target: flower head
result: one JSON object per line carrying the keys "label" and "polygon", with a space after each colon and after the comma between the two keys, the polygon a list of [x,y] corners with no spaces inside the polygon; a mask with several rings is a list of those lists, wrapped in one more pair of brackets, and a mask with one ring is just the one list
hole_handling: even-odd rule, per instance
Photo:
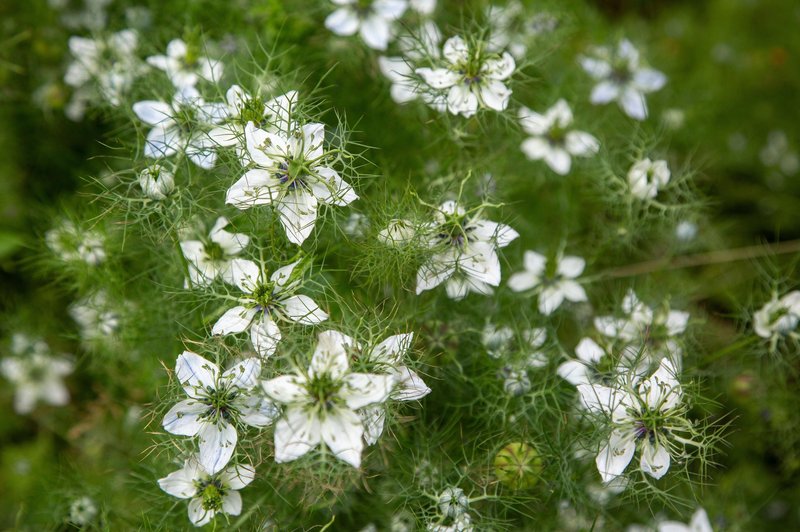
{"label": "flower head", "polygon": [[574,302],[582,302],[587,300],[586,292],[576,280],[581,274],[585,267],[585,261],[581,257],[573,256],[558,256],[555,261],[548,262],[545,256],[533,251],[526,251],[524,255],[524,271],[513,274],[509,279],[508,284],[512,291],[521,292],[536,288],[539,293],[538,309],[542,314],[549,315],[557,309],[565,299]]}
{"label": "flower head", "polygon": [[247,235],[227,232],[224,228],[230,224],[226,217],[219,217],[206,238],[199,240],[181,240],[180,247],[189,264],[188,272],[191,283],[198,286],[208,286],[217,278],[221,278],[226,282],[235,284],[234,273],[241,267],[240,259],[235,258],[248,244],[250,239]]}
{"label": "flower head", "polygon": [[45,240],[49,248],[63,260],[69,262],[80,261],[92,266],[97,266],[106,259],[106,253],[104,247],[104,239],[101,233],[94,230],[80,230],[71,220],[63,220],[59,226],[49,230],[45,235]]}
{"label": "flower head", "polygon": [[233,455],[238,439],[237,424],[260,428],[271,424],[277,413],[275,406],[268,400],[253,393],[261,371],[260,361],[255,358],[249,358],[222,372],[217,365],[190,351],[186,351],[177,358],[175,375],[189,398],[174,405],[165,415],[162,424],[166,431],[173,434],[187,436],[199,436],[199,464],[210,474],[217,473],[225,467]]}
{"label": "flower head", "polygon": [[200,55],[201,52],[196,45],[188,44],[180,39],[174,39],[167,44],[166,55],[157,55],[146,58],[149,64],[165,72],[175,88],[179,90],[195,86],[201,80],[216,82],[223,76],[224,65],[219,61]]}
{"label": "flower head", "polygon": [[158,481],[159,487],[168,494],[181,499],[191,499],[188,508],[189,518],[193,525],[200,527],[210,522],[218,512],[234,516],[241,514],[242,500],[239,491],[252,482],[255,477],[255,470],[248,464],[239,464],[227,468],[215,474],[209,474],[194,456],[186,460],[183,467]]}
{"label": "flower head", "polygon": [[800,322],[800,291],[794,290],[779,298],[777,293],[773,294],[773,298],[754,314],[753,321],[753,326],[757,335],[763,338],[776,339],[789,335],[795,330]]}
{"label": "flower head", "polygon": [[636,162],[630,169],[627,175],[627,179],[630,186],[631,192],[634,196],[644,200],[655,198],[660,188],[666,186],[670,179],[671,174],[666,161],[662,160],[652,161],[648,158]]}
{"label": "flower head", "polygon": [[15,334],[12,340],[12,351],[15,356],[3,358],[0,362],[0,373],[15,386],[14,409],[19,414],[27,414],[33,411],[37,402],[41,401],[56,406],[65,406],[69,401],[69,393],[63,382],[63,377],[73,372],[74,366],[72,362],[66,358],[52,356],[48,345],[40,340],[32,340],[21,334]]}
{"label": "flower head", "polygon": [[350,36],[358,32],[364,42],[371,48],[378,50],[385,50],[393,35],[393,22],[401,17],[409,6],[407,0],[331,0],[335,5],[340,6],[325,19],[325,27],[337,35]]}

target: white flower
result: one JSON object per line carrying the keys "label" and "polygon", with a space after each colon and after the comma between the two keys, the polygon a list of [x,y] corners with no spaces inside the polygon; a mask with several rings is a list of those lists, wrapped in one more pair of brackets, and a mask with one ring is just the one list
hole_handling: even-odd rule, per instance
{"label": "white flower", "polygon": [[521,292],[539,287],[539,299],[538,308],[542,314],[549,315],[557,309],[565,299],[574,302],[582,302],[587,300],[586,292],[576,280],[581,274],[585,267],[585,261],[581,257],[573,256],[560,256],[556,258],[554,267],[548,272],[547,259],[541,254],[531,251],[526,251],[524,255],[524,271],[513,274],[509,279],[508,284],[512,291]]}
{"label": "white flower", "polygon": [[444,516],[451,517],[456,517],[466,512],[469,505],[469,500],[461,488],[455,487],[447,487],[438,497],[439,512]]}
{"label": "white flower", "polygon": [[248,245],[250,239],[247,235],[231,233],[223,229],[230,223],[226,217],[219,217],[210,231],[207,239],[181,241],[180,246],[185,258],[189,263],[188,267],[189,279],[194,286],[208,286],[218,277],[231,284],[235,283],[234,274],[231,264],[237,264],[235,257]]}
{"label": "white flower", "polygon": [[218,82],[223,74],[224,66],[221,62],[204,56],[200,56],[197,47],[188,45],[182,39],[174,39],[168,43],[166,55],[159,55],[148,57],[147,62],[151,65],[165,72],[175,88],[179,90],[195,86],[200,79],[212,82]]}
{"label": "white flower", "polygon": [[785,133],[779,130],[769,132],[767,144],[759,151],[759,156],[763,164],[768,167],[776,168],[786,175],[795,175],[800,168],[800,158],[797,153],[791,147],[788,139]]}
{"label": "white flower", "polygon": [[[496,359],[504,357],[511,351],[515,333],[510,327],[505,326],[499,327],[487,322],[482,333],[482,342],[490,357]],[[540,368],[547,365],[547,355],[539,350],[547,340],[547,331],[543,328],[533,328],[521,331],[522,344],[520,347],[528,368]]]}
{"label": "white flower", "polygon": [[258,428],[271,425],[278,411],[270,401],[253,393],[261,371],[260,360],[252,357],[236,364],[222,373],[217,365],[190,351],[185,351],[177,358],[175,375],[189,398],[178,403],[169,410],[162,421],[163,428],[171,434],[199,437],[199,464],[211,475],[222,470],[230,461],[238,441],[237,424],[243,424]]}
{"label": "white flower", "polygon": [[[416,372],[406,366],[403,360],[410,350],[413,339],[413,332],[390,336],[378,344],[366,354],[365,360],[372,365],[377,373],[391,375],[396,380],[390,399],[402,402],[420,400],[432,391],[419,376]],[[385,409],[383,404],[366,407],[361,414],[365,429],[364,436],[367,444],[371,445],[377,442],[383,432],[385,419]],[[360,351],[361,347],[353,341],[351,345]]]}
{"label": "white flower", "polygon": [[216,161],[217,155],[213,149],[216,145],[203,129],[219,123],[226,118],[227,108],[223,103],[206,103],[194,87],[185,87],[176,93],[171,103],[153,100],[140,101],[133,105],[133,111],[141,121],[152,127],[147,136],[144,151],[145,157],[159,159],[171,156],[179,152],[184,152],[193,163],[204,169],[212,169]]}
{"label": "white flower", "polygon": [[428,246],[434,253],[418,270],[416,292],[418,294],[436,287],[446,281],[446,292],[451,299],[460,300],[470,292],[490,294],[493,286],[498,286],[501,278],[500,264],[496,249],[506,246],[520,235],[509,226],[482,219],[479,212],[469,216],[464,209],[454,201],[445,201],[436,212],[434,222],[426,226],[429,235]]}
{"label": "white flower", "polygon": [[689,525],[674,521],[663,521],[658,523],[657,530],[659,532],[714,532],[707,513],[703,507],[697,509],[693,515]]}
{"label": "white flower", "polygon": [[594,57],[582,57],[580,61],[583,69],[598,82],[591,93],[590,101],[596,105],[616,101],[627,115],[637,120],[644,120],[648,113],[644,94],[660,90],[668,80],[664,74],[656,70],[640,66],[639,54],[630,41],[623,39],[615,50],[603,47],[594,49]]}
{"label": "white flower", "polygon": [[112,308],[108,301],[107,295],[104,290],[100,290],[69,307],[69,313],[79,326],[82,339],[87,342],[107,340],[116,333],[120,325],[120,314]]}
{"label": "white flower", "polygon": [[630,169],[627,175],[627,179],[633,195],[643,200],[655,198],[660,188],[666,186],[670,179],[671,174],[666,161],[662,160],[652,161],[648,158],[636,162]]}
{"label": "white flower", "polygon": [[352,187],[343,180],[335,170],[325,165],[326,154],[323,149],[324,125],[319,123],[305,124],[300,130],[286,136],[269,132],[258,128],[252,123],[248,123],[245,129],[247,150],[256,167],[249,170],[227,191],[226,202],[243,210],[258,205],[273,204],[279,213],[281,223],[290,241],[299,245],[309,236],[314,227],[319,203],[341,206],[346,206],[358,198]]}
{"label": "white flower", "polygon": [[567,361],[559,365],[556,373],[573,385],[588,384],[614,384],[620,374],[633,372],[639,376],[646,370],[644,365],[637,364],[637,349],[632,346],[615,347],[607,345],[602,346],[590,338],[586,337],[581,339],[575,349],[576,358]]}
{"label": "white flower", "polygon": [[447,108],[451,114],[460,114],[466,117],[473,116],[479,108],[487,108],[497,111],[502,111],[506,109],[512,91],[503,82],[513,74],[516,66],[514,59],[509,53],[487,53],[477,44],[470,46],[459,35],[449,39],[444,43],[443,52],[445,66],[439,68],[417,67],[416,71],[434,91],[446,91]]}
{"label": "white flower", "polygon": [[412,241],[416,234],[416,230],[412,221],[401,219],[391,219],[385,228],[378,233],[377,237],[380,242],[386,245],[394,247],[400,247]]}
{"label": "white flower", "polygon": [[507,365],[499,371],[498,376],[504,380],[503,386],[506,393],[514,397],[523,395],[531,390],[531,383],[526,368]]}
{"label": "white flower", "polygon": [[143,72],[143,64],[139,63],[135,54],[138,44],[138,35],[135,30],[127,29],[103,38],[95,39],[73,36],[69,40],[69,47],[74,59],[67,69],[64,78],[66,84],[77,89],[86,88],[89,83],[94,81],[101,96],[113,106],[118,106],[138,75]]}
{"label": "white flower", "polygon": [[[622,310],[625,317],[605,316],[596,317],[594,321],[595,328],[605,336],[631,342],[646,342],[652,346],[658,342],[671,339],[684,333],[687,327],[690,316],[689,312],[672,310],[667,306],[654,310],[639,300],[635,292],[630,288],[622,301]],[[665,345],[666,349],[670,352],[674,352],[675,346]]]}
{"label": "white flower", "polygon": [[514,332],[510,327],[504,326],[498,327],[491,323],[487,323],[482,332],[481,340],[488,354],[491,358],[499,359],[507,352],[514,337]]}
{"label": "white flower", "polygon": [[225,123],[212,129],[208,135],[214,142],[223,147],[236,146],[243,160],[247,159],[245,127],[251,121],[261,129],[274,133],[291,131],[295,127],[290,118],[298,104],[298,91],[290,91],[265,102],[258,96],[253,96],[237,85],[232,85],[226,93],[227,114]]}
{"label": "white flower", "polygon": [[101,233],[93,230],[80,230],[71,220],[63,220],[59,226],[46,232],[45,239],[48,247],[63,260],[68,262],[81,261],[91,266],[97,266],[105,260],[104,239]]}
{"label": "white flower", "polygon": [[672,360],[665,358],[654,373],[647,379],[639,383],[635,390],[628,387],[609,387],[597,384],[581,384],[577,386],[583,405],[591,412],[604,414],[611,427],[609,442],[600,449],[595,461],[603,482],[609,482],[622,474],[632,459],[638,446],[640,453],[640,466],[642,471],[657,479],[663,477],[669,469],[671,458],[670,438],[676,434],[670,430],[670,417],[681,415],[682,389],[676,377],[676,370]]}
{"label": "white flower", "polygon": [[186,460],[182,469],[176,471],[163,478],[158,480],[159,487],[168,494],[181,499],[191,499],[188,506],[188,512],[189,518],[193,525],[199,527],[208,523],[220,512],[228,515],[235,516],[241,514],[242,500],[239,491],[251,483],[255,477],[255,470],[248,464],[239,464],[227,468],[216,474],[209,474],[197,460],[193,457]]}
{"label": "white flower", "polygon": [[174,175],[171,171],[159,164],[155,163],[147,167],[140,172],[138,176],[138,181],[145,196],[154,200],[163,200],[173,192],[174,188]]}
{"label": "white flower", "polygon": [[571,156],[588,157],[597,153],[600,146],[599,141],[593,136],[585,132],[569,129],[573,119],[572,113],[566,101],[561,99],[542,115],[532,111],[526,107],[522,107],[519,112],[520,121],[525,132],[531,136],[522,142],[521,149],[530,160],[544,160],[553,171],[561,175],[565,175],[569,173],[571,166]]}
{"label": "white flower", "polygon": [[463,513],[452,519],[449,525],[438,523],[429,523],[425,529],[429,532],[471,532],[475,530],[475,528],[472,524],[472,520],[470,515],[466,513]]}
{"label": "white flower", "polygon": [[275,460],[280,463],[296,460],[324,442],[335,457],[355,467],[360,467],[363,446],[364,426],[358,411],[368,406],[382,403],[388,399],[395,383],[395,377],[390,374],[382,375],[350,372],[348,350],[355,345],[353,339],[335,331],[326,331],[319,334],[318,343],[307,372],[280,376],[262,383],[265,392],[272,400],[287,405],[282,416],[275,426]]}
{"label": "white flower", "polygon": [[13,336],[12,351],[16,356],[0,359],[0,372],[15,386],[14,408],[17,414],[27,414],[33,411],[38,400],[56,406],[63,406],[69,403],[69,393],[63,382],[63,377],[73,372],[74,366],[72,362],[65,358],[52,356],[46,343],[42,341],[32,341],[22,335],[17,334]]}
{"label": "white flower", "polygon": [[328,317],[309,296],[295,294],[301,283],[300,275],[292,274],[299,261],[290,264],[275,270],[268,279],[256,264],[250,261],[242,260],[235,262],[232,271],[232,280],[244,293],[239,299],[240,304],[226,311],[213,326],[212,335],[226,335],[240,333],[249,328],[253,346],[261,357],[268,357],[274,353],[281,338],[281,333],[278,326],[279,321],[293,322],[308,325],[316,324],[326,320]]}
{"label": "white flower", "polygon": [[532,16],[526,16],[526,9],[519,1],[512,0],[504,5],[489,5],[486,9],[486,20],[491,26],[488,46],[491,51],[500,51],[506,49],[518,60],[524,59],[529,45],[538,36],[553,31],[558,24],[558,20],[551,14],[544,12],[538,13]]}
{"label": "white flower", "polygon": [[778,299],[777,293],[774,293],[772,299],[754,314],[754,319],[753,326],[757,335],[764,338],[779,338],[787,335],[796,329],[800,319],[800,291],[795,290],[786,294]]}
{"label": "white flower", "polygon": [[365,43],[371,48],[378,50],[385,50],[393,35],[393,22],[401,17],[409,5],[406,0],[374,0],[367,2],[363,0],[331,0],[335,5],[340,6],[325,19],[325,27],[337,35],[350,36],[358,32]]}
{"label": "white flower", "polygon": [[413,10],[423,15],[431,15],[435,10],[437,4],[437,0],[409,0],[409,7]]}
{"label": "white flower", "polygon": [[446,101],[443,108],[438,104],[442,101],[431,97],[430,93],[424,90],[419,80],[414,76],[415,64],[432,59],[437,61],[440,56],[439,49],[442,37],[439,29],[432,21],[426,21],[420,27],[417,33],[399,38],[398,43],[403,55],[401,56],[387,57],[382,56],[378,58],[379,67],[384,76],[388,78],[391,83],[390,95],[397,104],[404,104],[415,100],[419,97],[441,112],[446,109]]}
{"label": "white flower", "polygon": [[82,527],[90,524],[94,520],[98,513],[97,507],[94,501],[88,496],[85,496],[73,501],[70,506],[69,517],[70,522]]}

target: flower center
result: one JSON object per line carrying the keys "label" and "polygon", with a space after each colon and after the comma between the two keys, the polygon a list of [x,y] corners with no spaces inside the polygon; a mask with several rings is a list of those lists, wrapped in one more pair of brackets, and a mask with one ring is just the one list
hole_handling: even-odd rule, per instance
{"label": "flower center", "polygon": [[342,400],[338,397],[338,393],[341,387],[341,382],[333,380],[327,373],[314,378],[308,383],[307,387],[309,394],[314,400],[314,404],[326,411],[333,409]]}
{"label": "flower center", "polygon": [[265,107],[261,98],[257,97],[254,97],[245,101],[239,111],[239,121],[243,127],[249,122],[253,122],[258,127],[263,129],[267,125],[264,112]]}
{"label": "flower center", "polygon": [[204,252],[207,258],[212,261],[217,261],[225,259],[225,251],[218,243],[211,241],[204,243]]}
{"label": "flower center", "polygon": [[198,491],[202,499],[202,508],[206,511],[213,512],[217,512],[221,510],[223,505],[223,498],[226,492],[219,479],[214,478],[205,481],[201,481],[198,486]]}
{"label": "flower center", "polygon": [[269,312],[272,303],[273,287],[272,283],[268,283],[264,284],[258,284],[251,295],[251,297],[255,302],[257,311]]}
{"label": "flower center", "polygon": [[221,419],[229,422],[233,421],[233,417],[237,410],[231,405],[239,394],[238,390],[228,390],[224,388],[214,389],[207,386],[205,396],[201,401],[210,408],[204,413],[203,417],[217,421]]}

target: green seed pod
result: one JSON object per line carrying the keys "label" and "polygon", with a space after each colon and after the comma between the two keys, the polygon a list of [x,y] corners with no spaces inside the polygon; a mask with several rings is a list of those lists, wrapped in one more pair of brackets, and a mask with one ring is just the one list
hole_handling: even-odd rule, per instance
{"label": "green seed pod", "polygon": [[513,442],[508,444],[499,451],[494,459],[495,475],[502,483],[515,490],[529,489],[536,485],[542,470],[542,459],[536,449],[530,444],[519,442]]}

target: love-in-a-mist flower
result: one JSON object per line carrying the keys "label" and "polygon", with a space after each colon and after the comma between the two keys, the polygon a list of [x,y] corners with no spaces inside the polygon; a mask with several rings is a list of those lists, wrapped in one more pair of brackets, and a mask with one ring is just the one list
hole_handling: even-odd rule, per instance
{"label": "love-in-a-mist flower", "polygon": [[442,35],[436,24],[430,21],[425,21],[416,33],[399,37],[398,42],[402,55],[389,57],[382,56],[378,58],[379,67],[384,76],[388,78],[391,83],[390,95],[396,103],[403,104],[413,101],[421,97],[425,102],[430,104],[440,112],[446,110],[446,102],[441,98],[430,98],[430,93],[425,91],[421,82],[415,74],[416,65],[420,64],[424,61],[439,60]]}
{"label": "love-in-a-mist flower", "polygon": [[447,108],[450,113],[471,117],[481,108],[487,108],[496,111],[506,110],[512,92],[504,83],[513,73],[516,67],[513,57],[507,52],[497,53],[488,51],[484,43],[480,41],[467,42],[458,35],[445,41],[443,48],[444,66],[436,68],[422,67],[415,70],[434,91],[446,91]]}
{"label": "love-in-a-mist flower", "polygon": [[243,293],[239,298],[240,304],[226,311],[214,325],[212,331],[213,335],[225,335],[241,333],[249,328],[253,346],[261,357],[268,357],[274,353],[281,338],[281,334],[278,323],[282,321],[310,325],[316,324],[326,320],[328,316],[309,296],[295,294],[302,284],[302,271],[295,272],[300,261],[295,262],[275,270],[269,278],[256,264],[250,261],[238,261],[233,274],[233,280]]}
{"label": "love-in-a-mist flower", "polygon": [[599,141],[593,136],[585,132],[571,129],[573,118],[571,110],[565,100],[561,99],[543,114],[537,113],[523,106],[519,111],[519,118],[524,131],[531,136],[524,140],[521,146],[522,151],[530,160],[544,160],[553,171],[561,175],[567,175],[571,168],[572,156],[583,157],[588,157],[597,153],[600,146]]}
{"label": "love-in-a-mist flower", "polygon": [[37,403],[41,401],[54,406],[65,406],[69,401],[69,393],[63,382],[64,377],[72,373],[74,366],[72,362],[66,358],[51,355],[49,347],[43,340],[32,340],[23,334],[15,334],[12,338],[11,350],[14,356],[3,358],[0,362],[0,373],[12,383],[15,389],[14,404],[14,410],[19,414],[27,414],[33,411]]}
{"label": "love-in-a-mist flower", "polygon": [[518,60],[524,59],[528,48],[538,36],[553,31],[558,24],[558,19],[546,12],[531,14],[518,0],[511,0],[503,5],[488,5],[485,10],[485,19],[490,26],[488,47],[492,50],[499,51],[506,49]]}
{"label": "love-in-a-mist flower", "polygon": [[433,221],[422,228],[427,234],[427,244],[432,252],[431,257],[418,269],[416,291],[417,295],[445,283],[448,297],[458,300],[462,299],[470,292],[488,294],[500,283],[501,273],[497,249],[507,246],[520,235],[507,225],[483,219],[480,209],[468,212],[454,201],[446,201],[436,210]]}
{"label": "love-in-a-mist flower", "polygon": [[188,506],[188,516],[193,525],[199,527],[208,523],[219,513],[235,516],[241,514],[242,500],[239,491],[251,483],[255,477],[255,470],[250,464],[238,464],[227,468],[215,474],[209,474],[195,457],[191,457],[184,462],[184,467],[158,480],[159,487],[168,494],[181,499],[191,499]]}
{"label": "love-in-a-mist flower", "polygon": [[[67,69],[64,78],[66,84],[79,90],[90,89],[89,85],[94,82],[101,97],[113,106],[118,106],[136,78],[143,72],[143,65],[135,55],[138,44],[138,35],[135,30],[127,29],[112,34],[107,37],[90,38],[75,36],[70,37],[68,44],[74,59]],[[91,90],[89,94],[98,94]]]}
{"label": "love-in-a-mist flower", "polygon": [[209,137],[220,146],[225,147],[238,146],[241,158],[247,163],[245,129],[246,125],[251,122],[258,128],[275,133],[292,131],[293,127],[291,120],[291,115],[298,105],[298,91],[290,91],[284,94],[265,101],[261,96],[249,94],[238,85],[232,85],[226,93],[227,116],[224,123],[212,129],[209,133]]}
{"label": "love-in-a-mist flower", "polygon": [[171,103],[153,100],[140,101],[133,105],[133,111],[141,121],[152,127],[147,135],[144,151],[145,157],[156,159],[168,157],[183,151],[193,163],[204,169],[212,169],[218,157],[215,150],[216,144],[209,138],[206,130],[225,119],[228,110],[223,103],[205,102],[196,89],[192,87],[185,87],[176,93]]}
{"label": "love-in-a-mist flower", "polygon": [[780,297],[775,292],[770,300],[753,315],[753,327],[758,336],[770,339],[778,339],[792,334],[800,322],[800,291],[794,290]]}
{"label": "love-in-a-mist flower", "polygon": [[[394,388],[389,398],[394,401],[413,401],[420,400],[432,391],[417,373],[408,367],[404,360],[410,350],[413,340],[413,333],[406,333],[388,337],[368,351],[363,357],[364,361],[372,368],[375,373],[392,375],[395,380]],[[383,433],[385,421],[385,403],[365,407],[361,412],[365,429],[364,438],[369,445],[375,444]],[[363,352],[362,348],[354,339],[346,338],[347,344],[354,347],[356,351]]]}
{"label": "love-in-a-mist flower", "polygon": [[713,528],[710,522],[709,517],[705,509],[700,506],[692,516],[690,522],[686,524],[676,521],[662,521],[657,524],[657,532],[713,532]]}
{"label": "love-in-a-mist flower", "polygon": [[102,263],[106,258],[106,252],[104,248],[105,239],[101,233],[95,230],[86,230],[78,228],[72,220],[63,220],[58,226],[48,230],[44,237],[48,247],[65,262],[81,261],[91,266],[96,266]]}
{"label": "love-in-a-mist flower", "polygon": [[641,199],[650,199],[655,198],[659,190],[668,184],[671,174],[666,161],[662,160],[651,161],[648,157],[636,162],[630,169],[627,175],[627,179],[632,195]]}
{"label": "love-in-a-mist flower", "polygon": [[353,188],[340,177],[337,171],[328,166],[328,156],[324,148],[324,125],[319,123],[306,124],[300,129],[288,135],[274,133],[258,128],[252,123],[248,123],[245,130],[248,153],[254,165],[227,191],[226,202],[242,210],[258,205],[271,204],[278,210],[280,221],[290,241],[299,245],[309,236],[315,225],[319,203],[341,206],[347,205],[359,198]]}
{"label": "love-in-a-mist flower", "polygon": [[638,359],[636,350],[631,346],[615,347],[607,344],[601,345],[590,337],[583,337],[574,350],[576,356],[559,365],[556,373],[571,384],[576,386],[582,384],[604,384],[611,385],[616,383],[621,375],[628,374],[633,371],[641,375],[645,367],[637,364]]}
{"label": "love-in-a-mist flower", "polygon": [[402,16],[408,6],[407,0],[331,0],[338,8],[325,19],[325,27],[337,35],[349,36],[359,33],[365,44],[371,48],[378,50],[385,50],[393,36],[393,23]]}
{"label": "love-in-a-mist flower", "polygon": [[186,351],[177,358],[175,373],[177,379],[189,398],[179,402],[168,411],[162,422],[164,429],[171,434],[193,437],[197,435],[199,442],[198,462],[210,475],[219,472],[227,465],[233,455],[238,439],[237,424],[260,428],[270,425],[278,413],[276,407],[268,399],[254,393],[261,371],[261,361],[253,357],[243,360],[224,372],[215,364],[193,352]]}
{"label": "love-in-a-mist flower", "polygon": [[524,255],[524,271],[513,274],[509,279],[508,284],[512,291],[521,292],[533,289],[538,290],[538,309],[543,314],[548,315],[555,311],[564,301],[579,302],[588,301],[584,288],[576,280],[581,274],[586,266],[583,258],[575,256],[558,256],[552,261],[548,261],[546,257],[533,251],[526,251]]}
{"label": "love-in-a-mist flower", "polygon": [[358,411],[368,406],[382,403],[387,400],[395,384],[395,375],[350,372],[348,349],[353,347],[352,339],[336,331],[326,331],[319,334],[317,345],[308,368],[291,375],[283,375],[262,383],[264,391],[273,401],[286,405],[283,414],[276,424],[274,437],[276,462],[286,462],[298,459],[322,443],[339,459],[355,467],[359,467],[364,443],[364,426]]}
{"label": "love-in-a-mist flower", "polygon": [[180,39],[174,39],[167,44],[166,55],[156,55],[147,58],[147,62],[154,67],[164,71],[176,89],[182,89],[195,86],[201,79],[212,82],[218,82],[222,77],[224,70],[224,66],[222,62],[200,55],[203,51],[195,44],[188,44]]}
{"label": "love-in-a-mist flower", "polygon": [[82,527],[90,524],[98,516],[98,509],[96,504],[89,496],[84,496],[75,500],[70,504],[69,519],[70,522]]}
{"label": "love-in-a-mist flower", "polygon": [[543,328],[534,328],[521,330],[519,343],[514,341],[516,336],[514,332],[510,327],[504,326],[498,327],[491,323],[487,323],[483,330],[481,338],[483,344],[491,358],[498,359],[508,356],[516,349],[521,352],[528,368],[537,368],[544,367],[547,363],[547,355],[540,349],[547,340],[547,331]]}
{"label": "love-in-a-mist flower", "polygon": [[673,448],[671,440],[686,432],[687,423],[685,416],[686,408],[683,402],[683,394],[675,366],[670,359],[664,358],[655,372],[648,378],[640,382],[611,387],[598,384],[580,384],[577,388],[583,404],[589,412],[602,415],[610,430],[608,442],[600,449],[596,459],[596,465],[603,481],[608,482],[624,473],[638,447],[640,454],[640,466],[643,472],[657,479],[663,477],[669,470]]}
{"label": "love-in-a-mist flower", "polygon": [[107,294],[104,290],[100,290],[70,306],[69,313],[79,326],[82,340],[90,344],[97,341],[105,341],[111,338],[118,331],[120,324],[120,314],[110,303]]}
{"label": "love-in-a-mist flower", "polygon": [[144,195],[149,198],[155,200],[163,200],[173,192],[175,187],[173,172],[158,163],[154,163],[141,171],[138,175],[138,181]]}
{"label": "love-in-a-mist flower", "polygon": [[191,283],[196,286],[209,286],[215,279],[219,278],[229,283],[235,283],[233,265],[237,264],[235,257],[248,245],[250,238],[244,234],[232,233],[225,230],[229,223],[227,217],[219,217],[206,238],[199,240],[185,240],[180,242],[180,247],[188,263],[188,272]]}
{"label": "love-in-a-mist flower", "polygon": [[623,39],[614,50],[608,47],[598,47],[593,49],[591,54],[580,58],[580,62],[584,70],[597,81],[590,97],[591,103],[597,105],[616,101],[627,115],[637,120],[644,120],[648,113],[645,94],[659,90],[666,84],[667,78],[662,72],[641,66],[639,53],[630,41]]}

